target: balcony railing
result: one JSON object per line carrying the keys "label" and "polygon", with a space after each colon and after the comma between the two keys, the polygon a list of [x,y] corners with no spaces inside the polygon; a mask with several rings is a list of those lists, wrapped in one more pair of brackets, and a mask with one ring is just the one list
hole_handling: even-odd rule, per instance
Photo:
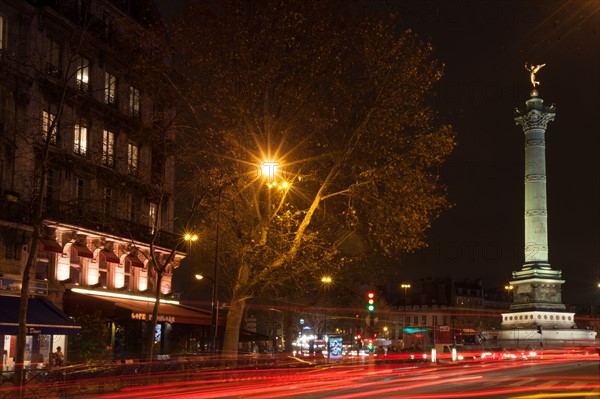
{"label": "balcony railing", "polygon": [[[108,215],[103,212],[102,208],[80,203],[53,201],[47,207],[44,219],[75,226],[80,226],[85,229],[96,231],[142,242],[149,242],[153,237],[152,228],[146,225]],[[0,218],[7,221],[29,225],[33,223],[31,212],[32,207],[28,201],[24,201],[9,192],[5,192],[0,198]],[[171,248],[182,245],[181,237],[173,233],[161,230],[158,234],[155,241],[156,245],[166,248]]]}

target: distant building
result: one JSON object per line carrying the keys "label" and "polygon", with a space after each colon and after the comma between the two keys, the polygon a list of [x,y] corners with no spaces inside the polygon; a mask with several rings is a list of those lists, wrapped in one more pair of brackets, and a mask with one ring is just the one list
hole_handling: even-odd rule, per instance
{"label": "distant building", "polygon": [[[44,298],[71,313],[79,306],[102,310],[110,322],[111,335],[106,346],[116,350],[135,352],[142,348],[118,348],[128,344],[118,338],[119,320],[142,325],[151,311],[147,302],[123,295],[150,296],[156,287],[156,276],[148,266],[147,256],[154,223],[158,217],[161,232],[156,242],[158,255],[165,256],[179,238],[173,234],[174,196],[174,156],[164,150],[163,142],[148,138],[173,133],[160,131],[162,117],[174,111],[154,101],[154,93],[145,86],[143,78],[129,73],[128,41],[122,23],[126,20],[142,38],[148,22],[157,19],[151,1],[36,1],[0,0],[0,295],[19,296],[21,277],[28,253],[36,251],[36,266],[31,272],[31,294],[34,301]],[[50,145],[42,238],[36,248],[30,248],[32,210],[35,205],[45,140],[49,135]],[[210,315],[174,304],[161,310],[158,336],[163,337],[159,351],[164,350],[166,333],[179,323],[210,326]],[[46,358],[59,345],[68,351],[64,334],[76,333],[76,327],[69,331],[33,326],[28,341],[32,353]],[[4,327],[0,327],[0,344],[8,353],[3,364],[10,367],[14,349],[15,329],[6,327],[6,320],[2,320]],[[171,294],[172,273],[186,253],[178,252],[162,278],[160,289],[165,298]],[[160,181],[164,201],[158,202],[156,187]],[[107,298],[106,293],[119,294],[120,300]],[[135,340],[138,346],[141,338],[138,332]]]}
{"label": "distant building", "polygon": [[402,340],[402,344],[407,347],[432,344],[434,340],[433,331],[440,335],[440,328],[443,332],[447,331],[470,330],[477,331],[484,327],[489,315],[485,307],[484,291],[480,280],[457,280],[450,278],[422,278],[419,285],[415,284],[407,291],[406,304],[398,306],[392,311],[380,318],[387,318],[383,322],[388,327],[389,337],[392,341]]}

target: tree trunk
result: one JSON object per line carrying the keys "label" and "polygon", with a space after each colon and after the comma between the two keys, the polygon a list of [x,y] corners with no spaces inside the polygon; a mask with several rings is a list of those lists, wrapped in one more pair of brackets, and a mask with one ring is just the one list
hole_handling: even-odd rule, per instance
{"label": "tree trunk", "polygon": [[28,310],[29,293],[30,271],[34,262],[37,251],[33,245],[37,246],[39,234],[39,224],[35,222],[25,267],[23,272],[21,285],[19,313],[18,320],[19,328],[17,336],[17,350],[15,358],[15,364],[14,383],[20,386],[23,384],[24,378],[24,365],[25,359],[27,308]]}
{"label": "tree trunk", "polygon": [[232,359],[237,359],[239,340],[239,336],[246,300],[250,297],[246,289],[249,278],[251,266],[244,261],[240,266],[238,273],[238,277],[232,295],[232,297],[226,320],[226,325],[223,342],[223,349],[222,353]]}
{"label": "tree trunk", "polygon": [[155,301],[153,309],[152,316],[150,322],[150,328],[148,332],[149,336],[148,335],[147,348],[146,352],[149,361],[152,361],[154,349],[155,339],[154,335],[157,323],[158,317],[158,313],[160,304],[161,290],[162,273],[158,272],[157,274],[155,292]]}

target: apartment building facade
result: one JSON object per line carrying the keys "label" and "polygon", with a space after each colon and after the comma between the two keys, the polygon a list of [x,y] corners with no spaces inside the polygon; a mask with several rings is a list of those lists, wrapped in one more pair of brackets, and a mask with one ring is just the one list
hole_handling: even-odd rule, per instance
{"label": "apartment building facade", "polygon": [[[165,107],[132,66],[132,42],[145,40],[146,30],[159,20],[151,1],[95,0],[1,0],[0,8],[0,296],[14,299],[19,294],[25,262],[30,251],[36,251],[36,262],[30,273],[30,293],[33,313],[38,300],[64,318],[63,309],[75,309],[79,304],[96,302],[87,309],[111,308],[106,316],[112,333],[106,347],[113,348],[119,317],[143,322],[148,320],[147,310],[140,311],[137,305],[148,302],[156,288],[156,273],[149,264],[150,241],[154,240],[155,256],[164,260],[180,239],[173,231],[175,179],[175,163],[171,148],[176,135],[163,122],[174,115],[173,110]],[[45,358],[58,346],[68,349],[64,335],[77,334],[78,328],[58,321],[33,326],[28,337],[28,359]],[[181,306],[175,301],[159,313],[163,340],[176,323],[210,326],[210,316]],[[40,199],[36,194],[45,177],[41,239],[35,248],[31,247],[32,212]],[[173,271],[186,254],[179,249],[161,277],[160,290],[165,299],[170,295]],[[0,328],[0,342],[5,352],[3,363],[9,366],[14,349],[14,319],[11,328]],[[148,52],[158,51],[151,43],[145,43]]]}

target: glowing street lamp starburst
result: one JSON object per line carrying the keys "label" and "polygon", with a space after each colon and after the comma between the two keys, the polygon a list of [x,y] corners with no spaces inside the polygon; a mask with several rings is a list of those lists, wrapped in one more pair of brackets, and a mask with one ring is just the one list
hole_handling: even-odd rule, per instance
{"label": "glowing street lamp starburst", "polygon": [[266,161],[262,163],[261,168],[261,173],[263,177],[267,178],[270,182],[274,182],[275,178],[279,164],[279,162],[271,161]]}

